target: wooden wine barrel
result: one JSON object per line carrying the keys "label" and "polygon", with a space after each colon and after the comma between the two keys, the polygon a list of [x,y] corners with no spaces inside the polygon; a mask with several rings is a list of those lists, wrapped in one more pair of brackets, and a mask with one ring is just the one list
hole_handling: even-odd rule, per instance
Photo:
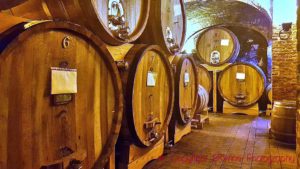
{"label": "wooden wine barrel", "polygon": [[197,66],[198,83],[200,85],[208,92],[206,93],[210,93],[210,92],[212,88],[212,79],[211,75],[210,75],[208,70],[203,66],[199,64]]}
{"label": "wooden wine barrel", "polygon": [[25,2],[26,1],[28,0],[1,0],[0,3],[0,10],[5,10],[16,6]]}
{"label": "wooden wine barrel", "polygon": [[206,108],[207,108],[209,100],[209,95],[205,88],[203,86],[199,85],[198,84],[197,101],[197,108],[196,112],[201,112]]}
{"label": "wooden wine barrel", "polygon": [[285,100],[281,101],[275,101],[272,113],[271,122],[271,133],[274,139],[275,139],[279,141],[291,144],[295,144],[296,142],[296,117],[297,111],[296,102],[294,101],[290,101]]}
{"label": "wooden wine barrel", "polygon": [[164,134],[167,129],[172,114],[174,97],[174,82],[171,66],[166,56],[159,46],[151,45],[135,45],[127,44],[122,46],[109,48],[109,50],[112,54],[119,67],[123,81],[125,102],[125,117],[126,119],[122,128],[128,128],[133,138],[135,144],[141,147],[148,147],[154,145]]}
{"label": "wooden wine barrel", "polygon": [[177,118],[178,116],[178,121],[182,124],[186,124],[190,122],[193,117],[197,107],[196,108],[197,96],[198,83],[197,76],[197,71],[196,66],[193,59],[190,57],[186,57],[177,55],[173,58],[172,63],[173,66],[175,71],[175,93],[174,114]]}
{"label": "wooden wine barrel", "polygon": [[221,65],[225,63],[233,63],[236,59],[239,53],[240,49],[240,45],[238,40],[234,33],[227,29],[222,27],[213,27],[207,29],[200,34],[197,40],[196,46],[198,59],[199,58],[204,64],[212,65],[213,66],[217,66]]}
{"label": "wooden wine barrel", "polygon": [[53,19],[66,20],[83,25],[91,30],[101,38],[102,40],[111,45],[119,45],[135,41],[141,35],[145,28],[148,20],[150,5],[150,0],[66,0],[62,1],[46,0],[28,0],[29,2],[13,10],[13,13],[17,13],[16,17],[21,15],[31,19],[36,19],[40,14],[40,19]]}
{"label": "wooden wine barrel", "polygon": [[266,78],[264,74],[260,68],[254,65],[246,63],[237,63],[229,66],[224,69],[221,73],[218,80],[218,89],[221,95],[226,101],[235,106],[242,107],[250,106],[256,103],[264,93]]}
{"label": "wooden wine barrel", "polygon": [[[121,125],[123,106],[123,99],[121,79],[114,61],[102,42],[95,35],[84,28],[77,25],[65,22],[33,22],[27,23],[17,18],[0,14],[1,25],[0,30],[0,54],[0,95],[1,99],[0,106],[0,166],[4,169],[35,169],[68,167],[75,165],[81,165],[83,169],[98,168],[103,168],[114,148]],[[61,76],[66,76],[74,80],[69,80]]]}
{"label": "wooden wine barrel", "polygon": [[151,44],[156,44],[162,47],[164,51],[170,54],[175,54],[179,52],[182,48],[184,44],[186,29],[186,18],[184,4],[183,0],[151,0],[151,6],[149,18],[145,31],[139,39],[138,42],[142,43]]}
{"label": "wooden wine barrel", "polygon": [[272,103],[272,84],[269,84],[266,89],[266,92],[268,100]]}

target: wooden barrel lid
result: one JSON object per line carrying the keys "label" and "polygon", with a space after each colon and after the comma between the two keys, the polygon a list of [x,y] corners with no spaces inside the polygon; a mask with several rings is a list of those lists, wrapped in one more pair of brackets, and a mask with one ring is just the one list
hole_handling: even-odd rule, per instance
{"label": "wooden barrel lid", "polygon": [[138,41],[141,43],[152,44],[160,45],[165,52],[169,54],[178,54],[181,50],[184,44],[186,31],[186,18],[184,4],[183,0],[151,0],[151,6],[149,18],[146,29]]}
{"label": "wooden barrel lid", "polygon": [[144,147],[150,146],[154,144],[162,137],[168,126],[172,113],[174,97],[174,87],[173,76],[170,64],[165,55],[158,46],[150,45],[136,45],[130,49],[125,58],[125,60],[129,65],[129,69],[122,76],[126,78],[125,87],[126,115],[128,120],[128,124],[132,134],[135,138],[137,145]]}
{"label": "wooden barrel lid", "polygon": [[234,33],[227,29],[222,27],[213,27],[207,29],[200,34],[197,41],[196,46],[198,58],[204,63],[213,66],[217,66],[221,65],[225,63],[230,63],[236,60],[237,57],[239,53],[240,47],[239,41],[238,40]]}
{"label": "wooden barrel lid", "polygon": [[197,96],[198,87],[197,72],[195,64],[193,59],[189,57],[186,57],[177,55],[172,61],[172,64],[175,69],[175,94],[174,113],[177,114],[178,119],[181,124],[186,124],[191,121],[193,117],[196,110]]}
{"label": "wooden barrel lid", "polygon": [[252,105],[256,103],[260,98],[264,92],[266,79],[265,75],[259,67],[246,63],[237,63],[229,66],[224,69],[221,73],[218,80],[218,88],[222,97],[231,104],[235,106],[244,107]]}
{"label": "wooden barrel lid", "polygon": [[28,0],[1,0],[0,3],[0,10],[5,10],[16,6],[25,2],[26,1]]}
{"label": "wooden barrel lid", "polygon": [[[103,168],[114,148],[121,125],[123,106],[123,97],[121,80],[113,60],[103,43],[92,33],[80,26],[64,22],[49,22],[39,23],[21,23],[19,27],[14,27],[2,33],[2,36],[11,36],[10,41],[6,41],[7,45],[3,48],[0,58],[0,91],[0,95],[3,99],[0,104],[0,130],[3,135],[0,139],[0,163],[3,168],[26,169],[39,168],[62,163],[68,165],[70,161],[75,162],[82,161],[83,168]],[[53,80],[58,70],[62,74],[74,77],[75,68],[77,72],[77,81],[67,81],[68,86],[77,86],[77,94],[52,95],[56,81],[61,84],[59,80]],[[64,87],[62,93],[66,92],[71,89]],[[65,70],[69,67],[73,70]],[[73,87],[72,93],[76,91]],[[22,27],[23,30],[17,29]],[[65,67],[60,69],[57,67]]]}
{"label": "wooden barrel lid", "polygon": [[209,94],[212,88],[212,79],[211,75],[210,75],[208,70],[203,66],[199,64],[197,66],[198,83],[198,84],[205,88],[205,89]]}

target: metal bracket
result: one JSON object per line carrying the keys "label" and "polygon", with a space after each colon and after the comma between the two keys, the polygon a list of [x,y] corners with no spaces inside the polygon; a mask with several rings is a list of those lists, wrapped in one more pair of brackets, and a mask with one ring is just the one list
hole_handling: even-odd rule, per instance
{"label": "metal bracket", "polygon": [[161,123],[158,118],[154,118],[153,115],[153,113],[151,113],[148,117],[148,122],[147,120],[144,124],[144,128],[147,132],[148,133],[148,137],[147,137],[146,141],[151,142],[153,142],[159,138],[159,133],[157,131],[157,127],[155,126],[160,125],[161,125]]}

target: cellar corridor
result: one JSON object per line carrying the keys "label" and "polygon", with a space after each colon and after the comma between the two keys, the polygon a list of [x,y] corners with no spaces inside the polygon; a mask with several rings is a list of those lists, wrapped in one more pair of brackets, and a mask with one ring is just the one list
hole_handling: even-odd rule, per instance
{"label": "cellar corridor", "polygon": [[270,123],[270,118],[266,117],[255,117],[240,115],[225,115],[213,114],[210,118],[210,124],[205,126],[205,130],[193,130],[192,133],[186,136],[168,152],[165,152],[165,155],[158,160],[150,162],[145,168],[150,169],[220,169],[218,168],[227,169],[292,169],[296,168],[296,157],[295,150],[286,146],[279,145],[269,138],[268,127]]}

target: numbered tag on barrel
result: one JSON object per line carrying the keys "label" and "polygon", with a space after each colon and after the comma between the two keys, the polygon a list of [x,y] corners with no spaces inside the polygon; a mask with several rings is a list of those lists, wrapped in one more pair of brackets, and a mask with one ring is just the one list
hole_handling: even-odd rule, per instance
{"label": "numbered tag on barrel", "polygon": [[72,101],[72,95],[76,93],[77,93],[77,71],[76,69],[72,69],[62,68],[52,67],[51,70],[51,93],[54,97],[54,104],[57,105],[61,105],[66,104]]}
{"label": "numbered tag on barrel", "polygon": [[184,85],[185,87],[188,86],[188,85],[190,81],[190,76],[188,72],[185,72],[184,75]]}
{"label": "numbered tag on barrel", "polygon": [[148,71],[147,76],[147,87],[155,87],[156,83],[157,75],[157,73],[150,71]]}

